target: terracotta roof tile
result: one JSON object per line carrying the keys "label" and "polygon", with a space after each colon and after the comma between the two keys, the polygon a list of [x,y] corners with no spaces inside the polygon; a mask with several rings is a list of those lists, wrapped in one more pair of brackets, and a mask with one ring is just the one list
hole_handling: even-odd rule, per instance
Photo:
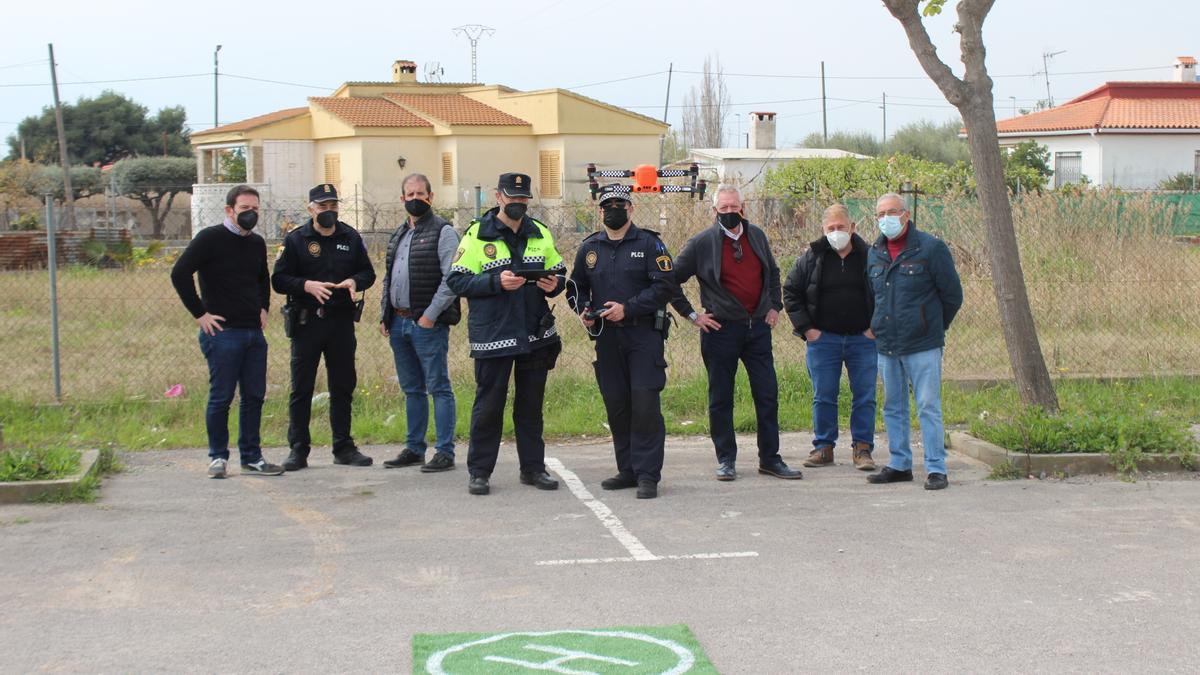
{"label": "terracotta roof tile", "polygon": [[998,133],[1014,133],[1104,129],[1200,129],[1200,84],[1178,83],[1123,83],[1108,83],[1061,106],[997,122]]}
{"label": "terracotta roof tile", "polygon": [[355,97],[311,97],[309,100],[354,127],[433,127],[430,123],[396,104],[381,98]]}
{"label": "terracotta roof tile", "polygon": [[272,123],[309,113],[309,107],[305,107],[291,108],[270,113],[250,118],[210,129],[191,133],[192,137],[205,135],[248,130]]}
{"label": "terracotta roof tile", "polygon": [[475,100],[459,94],[383,94],[386,99],[452,125],[517,126],[528,126],[529,122],[491,107]]}

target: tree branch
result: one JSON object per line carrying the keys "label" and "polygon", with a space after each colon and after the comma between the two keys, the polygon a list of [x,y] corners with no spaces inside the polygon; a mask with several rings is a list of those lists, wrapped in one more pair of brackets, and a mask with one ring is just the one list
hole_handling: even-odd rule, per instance
{"label": "tree branch", "polygon": [[936,48],[933,44],[923,23],[919,11],[920,0],[882,0],[890,13],[901,23],[909,39],[910,46],[923,69],[939,88],[950,103],[958,107],[967,102],[967,87],[937,55]]}
{"label": "tree branch", "polygon": [[965,70],[964,78],[967,88],[977,96],[986,95],[987,101],[975,101],[982,104],[991,105],[991,95],[993,83],[987,72],[985,61],[986,50],[982,35],[982,25],[995,0],[962,0],[958,3],[957,10],[959,19],[956,28],[960,35],[960,47]]}

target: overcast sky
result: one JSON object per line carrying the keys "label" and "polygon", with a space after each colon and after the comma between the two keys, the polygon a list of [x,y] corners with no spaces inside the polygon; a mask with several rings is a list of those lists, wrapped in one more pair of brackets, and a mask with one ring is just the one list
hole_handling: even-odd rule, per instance
{"label": "overcast sky", "polygon": [[[881,94],[888,93],[887,130],[918,120],[948,121],[957,115],[921,70],[900,27],[878,0],[836,0],[760,3],[543,0],[375,3],[350,0],[317,3],[235,2],[178,3],[144,0],[105,3],[59,0],[55,2],[12,2],[5,7],[6,38],[0,45],[0,136],[12,135],[18,122],[52,102],[46,46],[53,41],[65,101],[113,88],[152,109],[184,104],[193,131],[213,126],[213,48],[220,43],[220,121],[225,123],[305,103],[305,96],[325,95],[346,80],[388,80],[394,59],[415,60],[421,80],[427,64],[440,64],[447,82],[470,81],[470,44],[451,30],[463,24],[482,24],[496,31],[478,42],[478,80],[528,90],[558,86],[661,119],[667,86],[667,65],[675,64],[668,121],[678,126],[683,95],[697,82],[706,55],[719,55],[732,99],[729,146],[750,111],[777,111],[779,144],[784,148],[821,129],[819,63],[826,65],[829,130],[882,132]],[[1166,80],[1176,55],[1200,55],[1194,12],[1178,1],[1056,0],[998,0],[984,28],[999,117],[1011,116],[1013,103],[1028,108],[1047,94],[1041,54],[1065,50],[1050,62],[1052,95],[1059,104],[1108,80]],[[942,56],[960,71],[951,0],[949,14],[926,21]],[[171,78],[101,83],[136,78]]]}

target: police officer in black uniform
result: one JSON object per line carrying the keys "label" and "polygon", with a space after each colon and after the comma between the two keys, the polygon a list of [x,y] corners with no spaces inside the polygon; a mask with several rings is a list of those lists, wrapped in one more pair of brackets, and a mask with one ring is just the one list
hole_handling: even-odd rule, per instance
{"label": "police officer in black uniform", "polygon": [[666,380],[664,350],[667,317],[664,305],[679,292],[672,272],[672,258],[656,232],[637,227],[632,221],[633,206],[627,186],[609,185],[600,189],[599,202],[605,229],[586,238],[577,253],[567,290],[569,304],[577,311],[595,339],[597,359],[595,367],[613,438],[618,474],[601,482],[603,489],[612,490],[636,487],[638,499],[655,498],[664,458],[665,428],[659,399]]}
{"label": "police officer in black uniform", "polygon": [[324,355],[330,395],[329,409],[335,465],[371,466],[373,459],[360,453],[351,436],[351,403],[357,380],[355,368],[356,341],[354,324],[362,314],[355,295],[373,285],[376,277],[363,240],[355,229],[338,220],[338,196],[333,184],[323,184],[310,189],[308,210],[312,218],[286,236],[281,254],[274,266],[272,285],[276,292],[287,295],[286,319],[291,325],[291,383],[288,440],[291,451],[283,466],[288,472],[306,468],[311,446],[309,426],[316,373],[320,357]]}

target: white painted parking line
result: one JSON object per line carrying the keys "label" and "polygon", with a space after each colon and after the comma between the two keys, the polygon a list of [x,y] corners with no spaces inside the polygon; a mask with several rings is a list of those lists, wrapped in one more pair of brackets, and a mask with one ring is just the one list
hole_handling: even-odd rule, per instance
{"label": "white painted parking line", "polygon": [[657,559],[623,524],[610,508],[592,495],[576,474],[570,471],[556,458],[546,457],[545,464],[562,478],[570,491],[592,511],[618,542],[622,544],[635,560],[646,561]]}
{"label": "white painted parking line", "polygon": [[619,557],[589,558],[536,561],[537,566],[547,566],[578,565],[633,562],[648,562],[664,560],[717,559],[758,557],[758,553],[753,551],[712,553],[702,553],[658,556],[650,552],[636,536],[632,534],[606,504],[594,497],[574,472],[570,471],[557,458],[545,457],[546,467],[558,474],[571,492],[591,510],[610,533],[629,552],[631,556]]}

